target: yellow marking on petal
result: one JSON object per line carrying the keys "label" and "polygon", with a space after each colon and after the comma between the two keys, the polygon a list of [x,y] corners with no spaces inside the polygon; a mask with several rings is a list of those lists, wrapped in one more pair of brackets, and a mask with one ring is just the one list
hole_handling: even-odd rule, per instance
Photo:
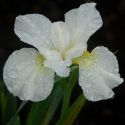
{"label": "yellow marking on petal", "polygon": [[78,64],[82,66],[83,68],[87,68],[87,69],[91,67],[95,64],[95,57],[93,53],[88,53],[90,52],[86,50],[80,57],[75,58],[72,60],[72,64]]}
{"label": "yellow marking on petal", "polygon": [[43,56],[39,53],[36,57],[35,59],[35,63],[39,66],[42,66],[42,68],[44,64],[44,60],[45,60]]}

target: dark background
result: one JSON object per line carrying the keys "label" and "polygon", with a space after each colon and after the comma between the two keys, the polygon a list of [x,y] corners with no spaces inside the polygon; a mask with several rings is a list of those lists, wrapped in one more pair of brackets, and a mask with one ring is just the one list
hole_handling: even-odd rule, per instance
{"label": "dark background", "polygon": [[[20,41],[18,37],[15,35],[14,31],[14,27],[15,17],[19,15],[29,14],[33,13],[37,13],[42,14],[49,18],[52,22],[56,21],[60,21],[64,20],[64,14],[68,11],[72,9],[77,8],[82,4],[87,3],[85,2],[90,2],[93,0],[0,0],[0,80],[2,80],[2,76],[3,68],[5,62],[11,53],[16,50],[24,47],[28,47],[30,46]],[[88,49],[91,50],[97,46],[102,45],[109,48],[111,51],[115,53],[117,51],[116,55],[119,63],[120,73],[123,78],[125,78],[125,0],[94,0],[92,1],[98,3],[96,7],[102,16],[103,24],[102,28],[100,29],[92,36],[91,37],[88,42]],[[115,93],[115,97],[113,99],[105,100],[106,101],[93,102],[87,101],[80,114],[76,120],[74,124],[75,125],[124,125],[125,123],[125,85],[123,82],[123,84],[114,89],[113,89]],[[72,95],[71,101],[79,95],[75,94],[78,93],[82,92],[80,87],[77,84],[76,87]],[[53,119],[51,124],[55,124],[54,123],[57,119],[56,114]]]}

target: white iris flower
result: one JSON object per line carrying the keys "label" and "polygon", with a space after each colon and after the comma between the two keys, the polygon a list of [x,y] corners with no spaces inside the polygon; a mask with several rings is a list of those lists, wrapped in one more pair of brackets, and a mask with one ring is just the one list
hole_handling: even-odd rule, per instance
{"label": "white iris flower", "polygon": [[87,3],[82,5],[78,9],[74,9],[70,11],[65,14],[65,22],[61,22],[63,21],[53,23],[48,19],[42,15],[36,14],[30,14],[22,16],[18,16],[15,22],[15,26],[14,30],[18,37],[24,42],[34,46],[38,49],[29,48],[25,48],[15,52],[10,56],[5,65],[4,69],[4,73],[3,75],[5,83],[10,92],[16,96],[17,96],[22,100],[26,100],[37,101],[44,100],[50,93],[53,87],[54,79],[54,70],[60,77],[68,77],[70,70],[69,66],[73,63],[79,64],[80,75],[79,79],[79,83],[81,86],[85,95],[89,100],[96,101],[102,99],[106,99],[112,97],[114,93],[113,93],[111,89],[119,84],[123,81],[120,77],[118,73],[118,66],[117,61],[114,55],[105,48],[103,47],[99,47],[93,50],[92,53],[87,52],[87,41],[91,35],[97,31],[102,25],[101,17],[99,13],[95,7],[96,3]]}
{"label": "white iris flower", "polygon": [[6,85],[10,92],[16,96],[17,96],[22,100],[26,100],[37,101],[44,100],[50,93],[53,87],[54,79],[54,70],[60,77],[68,77],[70,70],[69,66],[72,64],[72,59],[77,57],[81,55],[88,48],[86,43],[89,38],[97,29],[101,27],[102,23],[101,18],[98,12],[95,8],[95,3],[88,3],[83,5],[82,5],[77,9],[71,10],[65,14],[65,22],[59,22],[51,23],[49,19],[42,15],[38,14],[30,14],[22,16],[19,16],[16,18],[14,31],[17,35],[22,41],[34,46],[38,49],[38,51],[34,49],[30,48],[25,48],[15,52],[10,56],[5,65],[4,70],[3,77]]}

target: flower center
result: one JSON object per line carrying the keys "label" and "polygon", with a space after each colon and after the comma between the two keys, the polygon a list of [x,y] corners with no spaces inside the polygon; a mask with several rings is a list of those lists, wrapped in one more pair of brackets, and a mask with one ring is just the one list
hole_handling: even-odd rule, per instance
{"label": "flower center", "polygon": [[92,67],[95,63],[95,57],[93,53],[89,53],[87,50],[79,57],[75,58],[72,60],[72,64],[78,64],[84,68],[88,69],[88,68]]}

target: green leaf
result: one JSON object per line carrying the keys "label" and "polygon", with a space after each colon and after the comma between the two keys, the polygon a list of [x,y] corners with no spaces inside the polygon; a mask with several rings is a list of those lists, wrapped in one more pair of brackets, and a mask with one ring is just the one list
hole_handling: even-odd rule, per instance
{"label": "green leaf", "polygon": [[56,109],[57,109],[62,98],[62,93],[61,89],[59,85],[59,83],[57,83],[57,86],[56,86],[54,94],[51,102],[47,110],[41,123],[41,125],[48,125],[56,111]]}
{"label": "green leaf", "polygon": [[34,124],[39,125],[44,114],[44,113],[46,110],[51,100],[51,99],[49,96],[46,100],[38,102],[34,102],[32,105],[31,109],[30,109],[26,123],[26,125],[36,125]]}
{"label": "green leaf", "polygon": [[18,116],[16,120],[16,121],[15,125],[21,125],[20,121],[20,117]]}
{"label": "green leaf", "polygon": [[66,112],[69,106],[70,96],[71,95],[71,91],[68,84],[64,78],[61,80],[60,79],[60,84],[63,94],[63,101],[62,105],[61,116]]}
{"label": "green leaf", "polygon": [[61,118],[56,124],[57,125],[72,125],[78,115],[81,110],[81,109],[85,103],[86,101],[85,97],[84,97],[82,93],[73,104],[68,110]]}
{"label": "green leaf", "polygon": [[4,85],[3,81],[0,81],[0,92],[4,90],[5,88],[5,83]]}
{"label": "green leaf", "polygon": [[1,80],[0,85],[0,107],[1,115],[2,123],[4,123],[5,116],[4,118],[5,114],[5,108],[6,100],[5,95],[5,91],[4,87],[5,89],[4,84]]}
{"label": "green leaf", "polygon": [[1,117],[2,121],[3,124],[5,118],[5,116],[4,118],[5,114],[5,105],[6,101],[4,93],[4,91],[1,91],[0,94],[0,107],[1,115],[2,119]]}
{"label": "green leaf", "polygon": [[67,111],[69,104],[71,94],[71,90],[72,90],[78,78],[78,67],[76,68],[75,66],[75,69],[73,69],[70,75],[69,82],[69,83],[68,85],[65,79],[64,79],[60,81],[60,85],[63,92],[63,101],[61,115],[61,118],[66,111]]}
{"label": "green leaf", "polygon": [[54,81],[55,83],[54,84],[62,79],[63,78],[55,74]]}
{"label": "green leaf", "polygon": [[17,109],[17,105],[16,98],[10,93],[8,92],[10,91],[7,92],[6,101],[4,113],[4,125],[6,125],[13,116],[15,113]]}
{"label": "green leaf", "polygon": [[6,125],[14,125],[16,122],[18,112],[22,109],[27,102],[28,101],[22,101],[22,102],[19,107],[16,113],[11,119],[9,123]]}
{"label": "green leaf", "polygon": [[78,79],[79,71],[78,67],[77,69],[76,67],[71,73],[69,81],[69,86],[71,90],[72,90]]}

